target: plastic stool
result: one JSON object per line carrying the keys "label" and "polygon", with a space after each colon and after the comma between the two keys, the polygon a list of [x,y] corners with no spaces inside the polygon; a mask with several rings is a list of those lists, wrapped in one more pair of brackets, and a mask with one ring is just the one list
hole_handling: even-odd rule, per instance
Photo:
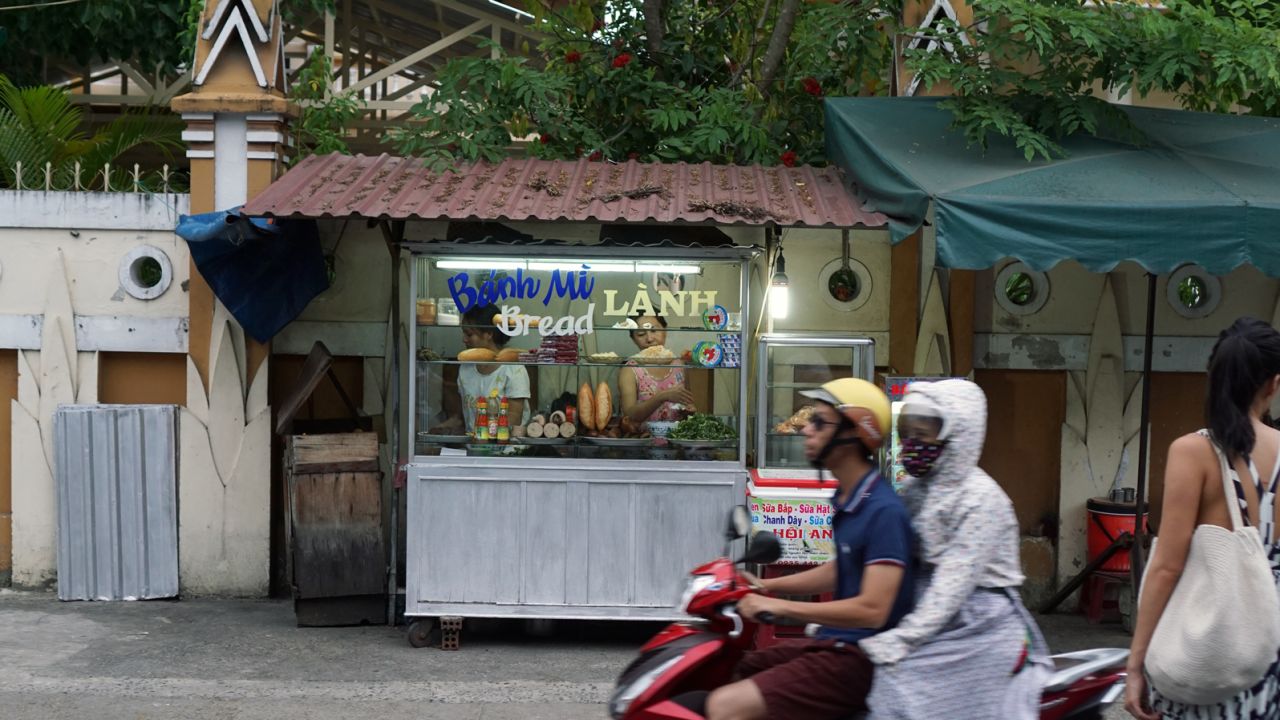
{"label": "plastic stool", "polygon": [[1128,573],[1096,571],[1086,580],[1082,590],[1080,602],[1087,621],[1092,624],[1098,624],[1107,621],[1118,621],[1122,619],[1119,603],[1120,590],[1131,581]]}

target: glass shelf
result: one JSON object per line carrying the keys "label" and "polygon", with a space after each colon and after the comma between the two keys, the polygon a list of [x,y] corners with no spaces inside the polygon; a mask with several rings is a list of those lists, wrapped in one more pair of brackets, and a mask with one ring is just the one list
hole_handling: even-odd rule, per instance
{"label": "glass shelf", "polygon": [[740,370],[741,366],[717,366],[709,367],[693,364],[674,364],[662,365],[650,364],[628,365],[624,363],[603,363],[581,362],[571,363],[504,361],[464,361],[444,359],[434,360],[426,360],[418,359],[417,363],[425,365],[512,365],[530,367],[555,367],[570,368],[574,367],[595,368],[608,368],[619,369],[629,367],[639,367],[652,370],[671,369],[730,370]]}

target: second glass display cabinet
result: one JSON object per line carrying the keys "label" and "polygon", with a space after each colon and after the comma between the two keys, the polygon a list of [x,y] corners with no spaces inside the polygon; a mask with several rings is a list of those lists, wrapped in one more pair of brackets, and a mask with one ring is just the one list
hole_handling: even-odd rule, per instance
{"label": "second glass display cabinet", "polygon": [[811,467],[803,452],[803,427],[808,422],[813,401],[800,395],[801,391],[815,388],[831,380],[844,377],[855,377],[873,381],[875,368],[874,342],[866,337],[835,334],[797,334],[775,333],[760,336],[757,359],[761,369],[757,376],[757,466],[763,470],[778,470],[787,474],[810,471]]}

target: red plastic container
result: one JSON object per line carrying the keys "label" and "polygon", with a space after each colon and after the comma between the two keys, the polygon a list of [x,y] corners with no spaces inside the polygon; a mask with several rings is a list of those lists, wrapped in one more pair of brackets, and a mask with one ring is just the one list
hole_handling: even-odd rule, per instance
{"label": "red plastic container", "polygon": [[[1101,555],[1114,539],[1124,532],[1133,534],[1135,529],[1135,503],[1116,502],[1102,497],[1087,500],[1087,554],[1089,562]],[[1128,572],[1130,568],[1130,553],[1126,551],[1119,551],[1098,569],[1105,572]],[[1144,506],[1143,519],[1144,527],[1148,521],[1148,508]]]}

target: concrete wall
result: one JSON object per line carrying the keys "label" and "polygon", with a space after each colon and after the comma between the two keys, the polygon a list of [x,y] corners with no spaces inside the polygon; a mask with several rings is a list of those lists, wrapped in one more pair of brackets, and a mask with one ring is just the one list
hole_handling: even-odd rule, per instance
{"label": "concrete wall", "polygon": [[[1062,423],[1059,511],[1058,568],[1060,582],[1073,575],[1085,564],[1086,499],[1107,494],[1119,473],[1121,487],[1137,485],[1140,391],[1147,290],[1147,278],[1141,267],[1126,262],[1108,274],[1094,274],[1069,261],[1048,271],[1049,297],[1041,311],[1028,315],[1012,315],[995,301],[995,277],[1006,262],[980,274],[977,285],[975,361],[979,369],[1062,372],[1067,378],[1065,417],[1042,416],[1045,423]],[[1153,387],[1192,387],[1180,378],[1202,374],[1217,334],[1242,314],[1270,320],[1275,314],[1280,284],[1251,268],[1242,268],[1222,278],[1219,307],[1205,317],[1193,320],[1179,315],[1167,300],[1167,276],[1157,279]],[[1163,458],[1172,437],[1201,426],[1203,396],[1187,392],[1176,398],[1159,398],[1162,416],[1151,437],[1149,477],[1153,507],[1161,501]],[[1108,372],[1100,348],[1119,354],[1118,373]],[[1053,405],[1046,400],[1030,397],[1019,400],[1040,407]],[[1030,471],[1028,477],[1045,474],[1043,468]]]}
{"label": "concrete wall", "polygon": [[[187,246],[172,233],[179,213],[188,211],[186,197],[117,193],[60,193],[0,191],[0,353],[5,355],[3,379],[16,381],[16,396],[0,390],[7,407],[0,424],[7,441],[0,444],[0,500],[0,552],[0,575],[11,566],[14,585],[45,586],[56,578],[56,523],[52,466],[53,448],[52,415],[59,403],[98,403],[104,387],[112,398],[128,397],[131,385],[145,376],[154,391],[182,398],[182,383],[142,371],[129,379],[99,367],[102,356],[142,353],[170,366],[187,351]],[[160,250],[170,263],[169,285],[163,294],[145,301],[131,296],[123,287],[118,270],[141,245]],[[11,553],[7,529],[12,520]]]}

